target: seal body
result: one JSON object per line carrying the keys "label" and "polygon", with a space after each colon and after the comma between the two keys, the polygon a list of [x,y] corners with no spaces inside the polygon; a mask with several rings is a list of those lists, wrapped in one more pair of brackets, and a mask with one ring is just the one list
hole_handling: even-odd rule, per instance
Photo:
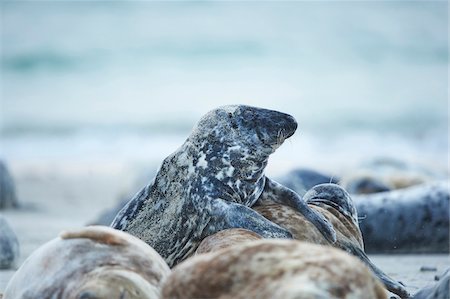
{"label": "seal body", "polygon": [[303,196],[308,190],[315,186],[320,184],[331,183],[338,184],[339,180],[337,177],[322,173],[312,169],[306,169],[300,168],[292,170],[285,174],[281,176],[276,178],[278,182],[291,189]]}
{"label": "seal body", "polygon": [[374,277],[366,266],[357,259],[340,250],[329,247],[322,246],[291,240],[260,240],[250,242],[209,253],[198,255],[187,260],[175,267],[163,285],[162,298],[220,298],[224,299],[233,298],[283,298],[287,299],[328,298],[358,298],[377,299],[388,298],[380,282]]}
{"label": "seal body", "polygon": [[450,298],[450,269],[447,269],[444,274],[440,277],[439,281],[433,285],[425,287],[417,292],[412,298],[413,299],[439,299]]}
{"label": "seal body", "polygon": [[126,298],[141,299],[160,298],[160,282],[169,274],[170,270],[166,263],[155,251],[142,241],[128,234],[108,227],[92,226],[73,231],[62,233],[60,238],[55,239],[45,244],[35,251],[23,264],[14,275],[8,284],[5,291],[5,298],[12,299],[36,299],[40,298],[71,299],[89,299]]}
{"label": "seal body", "polygon": [[300,212],[331,240],[335,237],[335,232],[327,220],[307,206],[298,194],[266,177],[264,172],[269,157],[283,142],[287,138],[294,134],[297,124],[292,116],[280,112],[253,107],[237,105],[221,107],[210,112],[201,119],[189,137],[179,149],[164,160],[154,180],[137,194],[119,213],[113,222],[112,227],[128,232],[142,239],[158,251],[171,267],[193,253],[202,239],[219,231],[229,228],[242,228],[250,230],[266,238],[292,238],[290,233],[260,215],[250,208],[258,201],[278,201],[291,206]]}
{"label": "seal body", "polygon": [[244,229],[236,228],[231,229],[226,229],[224,230],[209,236],[202,240],[196,251],[196,254],[200,254],[219,250],[237,245],[246,242],[254,241],[262,239],[261,236],[251,231]]}
{"label": "seal body", "polygon": [[17,208],[18,204],[15,186],[14,181],[9,171],[5,164],[0,159],[0,209]]}
{"label": "seal body", "polygon": [[448,181],[443,181],[420,185],[388,192],[354,196],[355,203],[361,217],[360,226],[363,234],[367,252],[374,253],[386,252],[425,253],[449,253],[449,223],[450,193]]}
{"label": "seal body", "polygon": [[13,267],[19,256],[19,243],[17,237],[5,219],[0,215],[0,269],[8,269]]}
{"label": "seal body", "polygon": [[313,187],[304,195],[304,199],[312,208],[326,217],[333,225],[336,231],[337,238],[335,243],[331,243],[323,237],[321,233],[298,212],[289,207],[276,204],[255,206],[254,209],[270,220],[289,230],[292,234],[294,239],[322,245],[333,246],[343,250],[357,257],[369,267],[372,271],[385,285],[387,289],[403,298],[408,298],[409,294],[403,286],[388,276],[369,260],[364,251],[364,247],[363,238],[358,223],[358,214],[353,201],[349,194],[341,187],[335,184],[321,184]]}

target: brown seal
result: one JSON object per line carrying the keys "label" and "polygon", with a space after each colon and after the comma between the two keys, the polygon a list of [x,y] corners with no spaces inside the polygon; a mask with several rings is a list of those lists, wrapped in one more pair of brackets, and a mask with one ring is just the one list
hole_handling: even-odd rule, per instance
{"label": "brown seal", "polygon": [[264,240],[249,242],[209,253],[198,255],[187,260],[175,267],[162,286],[162,298],[219,298],[223,299],[250,298],[282,298],[286,299],[295,298],[334,298],[350,298],[383,299],[387,298],[381,283],[375,278],[364,264],[354,257],[338,249],[292,240]]}
{"label": "brown seal", "polygon": [[246,242],[258,240],[262,239],[261,236],[249,230],[237,228],[238,229],[227,229],[207,237],[203,239],[196,251],[196,255],[197,254],[205,253],[215,251],[237,245]]}
{"label": "brown seal", "polygon": [[291,208],[283,205],[270,203],[254,207],[254,209],[268,219],[291,232],[295,239],[312,243],[337,247],[357,257],[367,265],[373,272],[385,285],[388,290],[398,295],[402,298],[409,298],[409,294],[405,288],[399,283],[388,276],[370,261],[364,251],[364,247],[362,235],[358,223],[358,215],[353,201],[348,193],[341,187],[335,184],[321,184],[313,187],[304,195],[304,199],[310,207],[323,215],[333,226],[336,232],[336,243],[331,243],[326,240],[318,230],[300,214]]}
{"label": "brown seal", "polygon": [[10,299],[39,299],[43,298],[86,299],[129,298],[140,299],[160,298],[160,282],[169,274],[170,269],[161,257],[150,247],[142,241],[126,233],[108,227],[92,226],[69,232],[63,232],[59,238],[54,239],[37,249],[23,264],[14,275],[6,287],[4,297]]}

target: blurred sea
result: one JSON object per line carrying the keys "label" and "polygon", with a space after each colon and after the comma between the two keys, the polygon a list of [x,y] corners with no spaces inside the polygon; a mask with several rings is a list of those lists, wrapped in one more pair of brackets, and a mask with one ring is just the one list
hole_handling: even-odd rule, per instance
{"label": "blurred sea", "polygon": [[239,103],[271,108],[292,114],[299,121],[299,131],[273,156],[272,172],[298,166],[307,166],[321,169],[334,168],[379,156],[386,156],[448,168],[448,2],[431,1],[327,2],[200,2],[84,1],[80,2],[46,1],[1,1],[1,50],[0,157],[8,161],[37,161],[118,160],[157,163],[180,145],[201,115],[219,105]]}

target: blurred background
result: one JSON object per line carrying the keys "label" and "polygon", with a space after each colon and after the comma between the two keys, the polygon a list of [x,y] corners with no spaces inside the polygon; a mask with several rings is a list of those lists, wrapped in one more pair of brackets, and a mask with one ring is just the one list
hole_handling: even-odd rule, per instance
{"label": "blurred background", "polygon": [[48,162],[54,163],[77,162],[108,164],[115,162],[157,164],[183,142],[198,119],[209,110],[220,105],[240,103],[275,109],[292,114],[299,122],[298,132],[273,157],[268,170],[276,173],[298,165],[332,170],[373,157],[389,156],[446,168],[448,164],[448,2],[425,1],[335,2],[116,2],[2,1],[1,6],[1,74],[0,156],[11,163]]}

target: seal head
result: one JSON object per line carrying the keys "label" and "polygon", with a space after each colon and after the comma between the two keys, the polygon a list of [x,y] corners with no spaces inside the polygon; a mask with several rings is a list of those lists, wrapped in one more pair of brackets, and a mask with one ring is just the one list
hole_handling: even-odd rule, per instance
{"label": "seal head", "polygon": [[320,206],[320,205],[324,204],[332,207],[350,219],[358,228],[358,214],[352,199],[347,191],[341,187],[335,184],[330,184],[321,184],[317,185],[312,188],[304,195],[304,199],[308,204]]}

